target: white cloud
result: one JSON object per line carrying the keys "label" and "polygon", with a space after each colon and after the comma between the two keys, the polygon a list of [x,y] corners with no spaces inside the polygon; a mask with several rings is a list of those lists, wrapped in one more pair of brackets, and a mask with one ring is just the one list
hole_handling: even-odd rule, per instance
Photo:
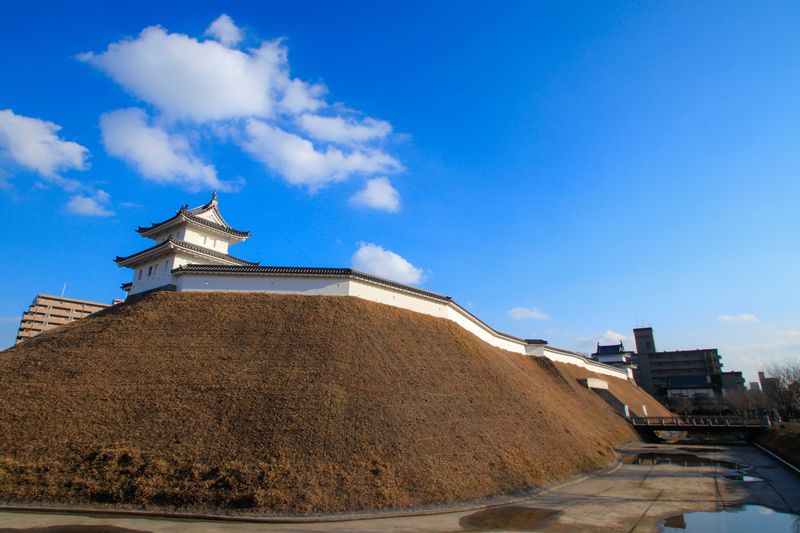
{"label": "white cloud", "polygon": [[514,319],[518,319],[522,320],[526,319],[539,320],[548,320],[549,316],[540,310],[535,308],[519,307],[515,307],[507,311],[507,316]]}
{"label": "white cloud", "polygon": [[154,105],[170,118],[194,120],[198,122],[250,116],[267,116],[274,110],[271,95],[275,77],[286,75],[281,71],[285,66],[286,56],[279,43],[265,41],[260,48],[244,52],[226,47],[218,42],[210,40],[201,42],[184,34],[168,33],[161,27],[151,26],[143,30],[137,38],[113,43],[102,54],[84,53],[78,58],[95,66],[139,98]]}
{"label": "white cloud", "polygon": [[100,189],[90,195],[85,195],[79,194],[72,197],[66,204],[67,209],[70,213],[88,216],[103,217],[110,216],[114,214],[108,207],[110,200],[110,195],[103,190]]}
{"label": "white cloud", "polygon": [[146,115],[141,109],[129,108],[102,114],[100,121],[103,144],[109,154],[123,159],[135,166],[141,175],[148,179],[163,183],[177,183],[185,186],[190,190],[198,190],[206,188],[230,189],[230,185],[219,180],[214,166],[204,163],[193,154],[188,142],[183,136],[168,133],[162,129],[148,124]]}
{"label": "white cloud", "polygon": [[365,207],[392,212],[397,212],[400,208],[400,197],[399,193],[391,184],[388,178],[384,177],[380,177],[367,180],[365,187],[350,198],[349,202],[353,205]]}
{"label": "white cloud", "polygon": [[227,47],[234,47],[242,41],[243,37],[241,31],[228,14],[222,14],[206,29],[205,34],[213,37]]}
{"label": "white cloud", "polygon": [[88,149],[74,142],[62,140],[57,134],[62,127],[48,121],[16,114],[11,110],[0,110],[0,152],[19,165],[40,175],[48,180],[68,188],[74,188],[78,183],[59,176],[59,172],[69,170],[83,170],[87,168]]}
{"label": "white cloud", "polygon": [[584,345],[600,343],[603,344],[617,344],[620,342],[628,339],[628,337],[621,333],[608,329],[603,334],[580,337],[576,339],[580,344]]}
{"label": "white cloud", "polygon": [[222,15],[205,31],[220,41],[208,40],[202,41],[184,34],[170,33],[158,26],[147,27],[135,38],[110,44],[105,52],[96,54],[90,52],[78,55],[79,59],[95,66],[137,97],[155,106],[167,117],[201,122],[250,117],[266,118],[274,115],[276,110],[293,114],[316,110],[326,105],[323,99],[326,89],[323,85],[308,83],[290,76],[287,50],[280,40],[263,41],[259,47],[242,51],[229,47],[241,41],[241,32],[227,15]]}
{"label": "white cloud", "polygon": [[283,97],[281,101],[281,108],[291,114],[298,114],[307,111],[315,111],[325,105],[323,98],[327,90],[324,85],[316,84],[310,84],[298,79],[289,80],[286,77],[283,81],[279,80],[278,85],[283,89]]}
{"label": "white cloud", "polygon": [[358,150],[346,153],[336,148],[328,147],[321,151],[316,149],[310,141],[298,135],[288,132],[255,119],[250,119],[246,126],[246,137],[242,142],[242,147],[254,158],[264,163],[268,168],[284,177],[289,183],[305,186],[314,191],[329,183],[348,179],[353,174],[370,174],[391,172],[402,169],[402,165],[392,157],[379,150]]}
{"label": "white cloud", "polygon": [[368,243],[360,243],[359,248],[352,258],[352,266],[357,270],[402,283],[413,284],[420,283],[423,278],[423,271],[412,264],[398,254],[384,249],[379,245]]}
{"label": "white cloud", "polygon": [[[138,36],[110,44],[104,52],[80,54],[79,59],[99,69],[136,97],[156,109],[154,126],[146,119],[143,111],[126,110],[105,115],[102,121],[104,143],[109,153],[133,163],[146,178],[164,182],[179,182],[196,189],[207,186],[220,187],[214,167],[192,152],[186,139],[209,134],[218,141],[233,140],[250,156],[291,184],[305,186],[311,193],[332,182],[344,181],[355,175],[371,176],[403,171],[403,165],[377,145],[393,132],[390,123],[368,117],[355,119],[356,112],[341,105],[331,106],[325,101],[326,86],[291,77],[287,48],[282,40],[262,41],[258,47],[241,50],[234,47],[241,42],[242,33],[230,17],[223,14],[212,23],[205,32],[214,38],[203,40],[156,26],[146,27]],[[342,116],[323,116],[312,114],[334,108]],[[385,196],[380,209],[395,209],[390,196]]]}
{"label": "white cloud", "polygon": [[757,315],[745,313],[747,314],[731,315],[722,315],[718,317],[718,320],[722,322],[732,322],[739,323],[754,322],[758,322]]}
{"label": "white cloud", "polygon": [[338,116],[331,117],[309,114],[303,114],[298,119],[298,123],[303,130],[314,138],[323,141],[336,143],[345,145],[360,144],[377,139],[386,138],[392,131],[391,125],[387,122],[367,117],[360,122]]}
{"label": "white cloud", "polygon": [[742,344],[727,344],[722,347],[723,357],[726,368],[730,370],[742,370],[751,381],[757,379],[757,372],[771,363],[780,363],[796,359],[800,353],[800,330],[794,329],[775,330],[769,327],[763,328],[747,328]]}
{"label": "white cloud", "polygon": [[601,341],[607,341],[613,343],[618,343],[622,341],[627,340],[627,336],[621,333],[619,333],[609,329],[604,333],[600,337]]}
{"label": "white cloud", "polygon": [[800,330],[779,330],[774,333],[771,341],[754,344],[753,346],[757,351],[775,352],[783,350],[796,350],[800,353]]}

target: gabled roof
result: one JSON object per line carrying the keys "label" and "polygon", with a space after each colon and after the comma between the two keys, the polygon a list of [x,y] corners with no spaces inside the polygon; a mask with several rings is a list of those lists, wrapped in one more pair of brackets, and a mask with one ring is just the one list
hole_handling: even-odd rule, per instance
{"label": "gabled roof", "polygon": [[621,341],[619,344],[613,345],[600,345],[598,342],[596,351],[592,356],[615,355],[619,355],[625,353],[624,347]]}
{"label": "gabled roof", "polygon": [[225,227],[230,227],[221,214],[218,208],[218,202],[217,195],[216,191],[214,191],[209,202],[201,206],[196,207],[188,210],[188,205],[184,205],[187,211],[194,215],[200,215],[205,213],[209,211],[213,211],[214,213],[222,223]]}
{"label": "gabled roof", "polygon": [[177,249],[222,260],[234,265],[244,265],[255,266],[259,264],[258,262],[251,262],[197,245],[183,241],[170,238],[158,244],[132,255],[123,257],[117,256],[115,262],[121,267],[130,266],[153,257],[169,250]]}
{"label": "gabled roof", "polygon": [[[166,230],[170,227],[183,222],[187,222],[199,225],[227,235],[233,237],[238,240],[244,240],[250,236],[250,232],[235,229],[229,226],[219,212],[217,200],[215,192],[209,202],[201,206],[191,209],[186,205],[182,206],[173,217],[157,223],[153,223],[148,227],[139,227],[136,231],[146,238]],[[209,211],[213,211],[214,213],[223,224],[217,223],[199,216]]]}

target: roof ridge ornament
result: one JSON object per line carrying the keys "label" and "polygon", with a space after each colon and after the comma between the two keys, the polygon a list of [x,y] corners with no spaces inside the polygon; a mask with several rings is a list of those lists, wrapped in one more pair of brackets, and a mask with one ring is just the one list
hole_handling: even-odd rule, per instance
{"label": "roof ridge ornament", "polygon": [[215,206],[215,208],[218,204],[217,194],[216,190],[212,192],[211,200],[210,201],[208,204],[210,206]]}

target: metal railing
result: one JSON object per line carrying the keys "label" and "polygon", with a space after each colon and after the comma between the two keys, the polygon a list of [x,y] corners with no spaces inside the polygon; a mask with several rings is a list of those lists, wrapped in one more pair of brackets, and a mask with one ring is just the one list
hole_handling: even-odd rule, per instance
{"label": "metal railing", "polygon": [[689,416],[679,417],[675,416],[671,417],[639,417],[633,416],[629,418],[632,425],[638,427],[671,427],[690,428],[694,427],[717,428],[761,428],[771,426],[768,420],[750,418],[735,416]]}

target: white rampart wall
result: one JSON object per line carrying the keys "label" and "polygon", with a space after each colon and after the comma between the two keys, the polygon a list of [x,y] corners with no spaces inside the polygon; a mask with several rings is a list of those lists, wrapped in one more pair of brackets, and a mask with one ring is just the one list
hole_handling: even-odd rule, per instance
{"label": "white rampart wall", "polygon": [[445,301],[393,287],[354,278],[295,276],[231,275],[206,275],[193,274],[176,276],[177,291],[270,292],[284,294],[343,296],[352,296],[452,321],[488,344],[504,350],[519,354],[546,357],[554,361],[577,365],[590,371],[622,379],[629,378],[626,371],[595,362],[578,354],[544,345],[528,344],[522,340],[507,336],[492,329],[453,301]]}
{"label": "white rampart wall", "polygon": [[288,276],[284,277],[229,275],[176,275],[177,281],[176,286],[178,291],[214,291],[237,292],[272,292],[282,294],[324,295],[333,296],[348,296],[348,279],[327,278],[297,277]]}
{"label": "white rampart wall", "polygon": [[525,342],[504,336],[499,334],[478,320],[452,301],[448,302],[426,297],[422,295],[358,279],[350,279],[349,284],[349,295],[380,303],[385,304],[452,321],[490,345],[516,353],[525,354]]}
{"label": "white rampart wall", "polygon": [[548,346],[544,346],[542,351],[544,356],[556,362],[560,362],[577,365],[590,371],[597,373],[624,379],[628,379],[628,371],[615,368],[592,360],[574,353]]}

